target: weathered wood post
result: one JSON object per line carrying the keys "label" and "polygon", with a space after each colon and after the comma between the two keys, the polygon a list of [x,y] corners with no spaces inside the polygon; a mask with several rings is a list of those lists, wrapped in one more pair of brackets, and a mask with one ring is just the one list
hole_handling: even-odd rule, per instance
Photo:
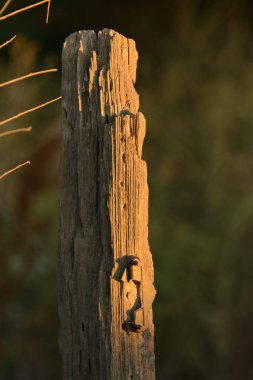
{"label": "weathered wood post", "polygon": [[60,348],[63,361],[63,380],[117,380],[134,379],[151,380],[155,378],[152,308],[155,291],[153,284],[153,264],[148,242],[148,195],[146,163],[141,159],[143,142],[145,134],[145,118],[139,111],[139,97],[134,88],[136,77],[137,53],[134,42],[111,30],[106,29],[96,35],[94,31],[75,32],[66,39],[63,50],[62,107],[62,143],[60,172],[60,222],[59,245],[59,290]]}

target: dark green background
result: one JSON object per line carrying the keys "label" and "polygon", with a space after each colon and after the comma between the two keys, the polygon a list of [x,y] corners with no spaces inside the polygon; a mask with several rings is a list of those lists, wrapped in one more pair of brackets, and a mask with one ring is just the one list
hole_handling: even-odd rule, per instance
{"label": "dark green background", "polygon": [[[141,109],[147,119],[147,135],[144,146],[144,157],[148,162],[150,195],[150,243],[154,258],[157,295],[154,307],[157,378],[165,380],[249,380],[253,378],[253,186],[253,3],[249,1],[127,1],[52,1],[50,24],[45,26],[45,6],[0,23],[1,42],[18,33],[17,42],[0,52],[0,82],[39,69],[60,66],[61,46],[66,36],[75,30],[112,28],[127,36],[135,39],[139,53],[137,89],[140,95]],[[1,129],[33,124],[33,132],[29,135],[19,135],[2,139],[0,151],[1,172],[29,158],[33,164],[0,182],[1,217],[0,278],[0,380],[55,380],[61,378],[60,363],[57,344],[57,221],[60,106],[58,103]],[[29,80],[0,91],[1,120],[60,94],[60,73]],[[32,2],[13,1],[10,11]]]}

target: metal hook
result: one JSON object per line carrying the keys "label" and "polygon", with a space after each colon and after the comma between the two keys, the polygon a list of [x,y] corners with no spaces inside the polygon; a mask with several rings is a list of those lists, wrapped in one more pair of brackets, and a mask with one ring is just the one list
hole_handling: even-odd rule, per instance
{"label": "metal hook", "polygon": [[[127,310],[128,318],[124,321],[123,326],[128,332],[132,332],[139,333],[145,331],[145,319],[150,308],[151,308],[152,304],[155,294],[155,290],[153,285],[145,275],[143,267],[141,262],[139,258],[135,256],[130,256],[128,260],[126,261],[125,268],[121,277],[121,280],[124,286],[128,288],[132,281],[135,285],[134,291],[135,295],[135,298],[132,303],[130,308]],[[126,297],[131,292],[126,291]]]}

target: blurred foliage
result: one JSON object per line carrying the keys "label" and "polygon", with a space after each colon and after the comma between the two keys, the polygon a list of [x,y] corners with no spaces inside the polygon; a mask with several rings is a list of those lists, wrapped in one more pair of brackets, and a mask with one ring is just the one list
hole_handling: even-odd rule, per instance
{"label": "blurred foliage", "polygon": [[[27,167],[1,181],[0,188],[1,210],[0,208],[1,228],[0,232],[1,246],[0,264],[1,268],[0,290],[0,303],[1,307],[0,322],[1,329],[0,352],[0,379],[60,379],[60,361],[58,356],[57,337],[58,322],[57,317],[57,273],[56,262],[57,240],[57,185],[59,145],[59,105],[49,107],[45,110],[38,111],[14,122],[5,125],[3,130],[30,125],[34,127],[31,134],[14,135],[1,139],[1,173],[29,159],[32,163],[31,167]],[[47,76],[32,78],[2,89],[0,107],[1,120],[27,109],[52,98],[59,90],[54,73]],[[19,37],[9,48],[9,60],[0,64],[0,83],[26,73],[57,65],[56,59],[50,56],[38,62],[39,45]]]}
{"label": "blurred foliage", "polygon": [[[60,7],[53,3],[49,29],[44,28],[41,12],[36,11],[39,19],[26,15],[7,22],[2,39],[10,37],[10,30],[21,31],[29,38],[39,39],[41,46],[22,37],[4,54],[0,63],[0,82],[33,70],[52,67],[59,64],[61,42],[71,32],[78,29],[112,27],[136,40],[140,55],[137,88],[140,94],[141,108],[147,119],[148,130],[144,146],[144,156],[148,163],[150,195],[150,239],[155,265],[157,296],[154,307],[156,338],[157,379],[164,380],[245,380],[253,378],[252,356],[253,352],[253,258],[252,254],[253,240],[253,84],[253,6],[249,1],[193,1],[145,2],[130,2],[127,9],[113,1],[97,3],[76,1],[74,6],[63,0]],[[60,361],[57,345],[57,207],[60,106],[54,105],[27,117],[9,126],[34,125],[32,134],[9,137],[1,141],[1,172],[29,158],[33,165],[5,179],[0,183],[1,215],[1,280],[0,303],[1,307],[0,378],[6,380],[60,379]],[[59,75],[31,79],[1,90],[0,114],[3,118],[59,95]]]}

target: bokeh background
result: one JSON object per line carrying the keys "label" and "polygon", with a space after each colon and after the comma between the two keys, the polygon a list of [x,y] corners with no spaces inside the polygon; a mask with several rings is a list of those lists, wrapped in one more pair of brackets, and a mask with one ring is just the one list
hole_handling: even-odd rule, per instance
{"label": "bokeh background", "polygon": [[[141,109],[147,119],[147,135],[144,146],[144,157],[148,163],[150,196],[150,243],[154,258],[157,295],[154,307],[157,380],[253,380],[253,135],[253,2],[244,0],[216,0],[118,1],[52,0],[50,23],[45,25],[46,5],[0,23],[1,42],[17,34],[16,42],[0,51],[0,82],[37,70],[60,66],[61,46],[66,36],[75,30],[112,28],[127,36],[135,39],[139,53],[137,89],[140,95]],[[60,129],[60,104],[55,104],[1,128],[1,131],[32,124],[34,132],[0,139],[0,168],[2,172],[28,159],[33,164],[0,181],[0,380],[61,380],[61,364],[58,352],[57,279],[57,238],[58,176]],[[0,90],[0,120],[60,95],[60,73],[27,80]],[[14,0],[8,11],[16,9],[31,2]]]}

